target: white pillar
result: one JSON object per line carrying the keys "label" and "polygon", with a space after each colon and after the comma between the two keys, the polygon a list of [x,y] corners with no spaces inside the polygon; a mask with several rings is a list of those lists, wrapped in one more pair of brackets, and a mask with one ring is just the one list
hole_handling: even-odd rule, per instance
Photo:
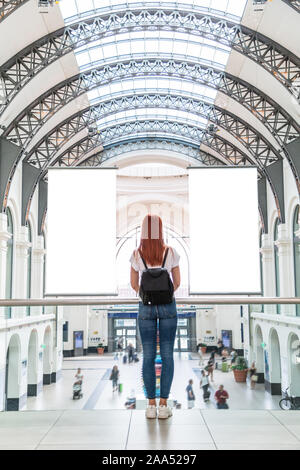
{"label": "white pillar", "polygon": [[[38,235],[37,240],[37,245],[32,251],[32,265],[31,288],[31,298],[43,298],[44,294],[43,290],[44,264],[44,256],[46,252],[43,246],[43,237]],[[31,315],[37,315],[42,314],[43,307],[31,307]]]}
{"label": "white pillar", "polygon": [[[286,224],[280,224],[278,227],[278,238],[275,244],[278,248],[279,268],[280,295],[282,297],[294,297],[294,291],[293,272],[291,264],[291,258],[292,242],[288,236],[288,233]],[[281,313],[285,315],[295,315],[295,307],[288,305],[281,305]]]}
{"label": "white pillar", "polygon": [[[262,255],[263,282],[264,292],[264,297],[270,297],[274,296],[275,289],[274,280],[274,260],[273,251],[274,249],[272,240],[270,240],[270,234],[262,234],[262,245],[260,251]],[[270,305],[265,305],[263,310],[267,313],[276,313],[276,306]]]}
{"label": "white pillar", "polygon": [[6,282],[6,276],[7,256],[7,241],[11,238],[11,234],[7,230],[7,217],[5,213],[0,213],[0,281],[1,279],[0,286],[0,298],[5,298]]}
{"label": "white pillar", "polygon": [[[14,294],[16,298],[25,299],[27,298],[27,270],[28,254],[28,250],[31,245],[28,241],[28,227],[22,226],[16,240],[16,276],[15,281],[16,281]],[[26,307],[13,307],[13,317],[21,317],[26,315]]]}

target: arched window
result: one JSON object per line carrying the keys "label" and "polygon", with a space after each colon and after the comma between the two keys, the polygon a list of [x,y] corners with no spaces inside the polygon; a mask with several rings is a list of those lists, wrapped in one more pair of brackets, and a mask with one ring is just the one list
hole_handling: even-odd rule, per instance
{"label": "arched window", "polygon": [[[31,245],[28,249],[27,269],[27,298],[29,299],[31,296],[31,282],[32,272],[31,268],[32,262],[32,247]],[[29,243],[32,243],[32,231],[30,223],[28,223],[28,239]],[[30,309],[29,305],[26,309],[27,315],[28,317],[30,314]]]}
{"label": "arched window", "polygon": [[[10,209],[7,207],[7,230],[11,236],[7,243],[6,267],[6,278],[5,299],[12,299],[13,273],[13,261],[14,239],[14,232],[13,221]],[[5,314],[6,318],[11,318],[11,307],[5,307]]]}
{"label": "arched window", "polygon": [[[275,243],[278,239],[278,233],[279,219],[277,218],[275,223],[274,232],[274,252],[275,272],[275,287],[276,297],[280,297],[280,284],[279,265],[279,253],[278,248]],[[278,304],[277,303],[276,308],[277,314],[280,314],[280,305]]]}
{"label": "arched window", "polygon": [[[300,226],[299,222],[300,213],[298,204],[294,212],[293,225],[293,241],[294,263],[294,272],[295,292],[295,296],[298,297],[300,296],[300,236],[296,236],[295,232],[299,231]],[[296,315],[300,317],[300,304],[296,304]]]}

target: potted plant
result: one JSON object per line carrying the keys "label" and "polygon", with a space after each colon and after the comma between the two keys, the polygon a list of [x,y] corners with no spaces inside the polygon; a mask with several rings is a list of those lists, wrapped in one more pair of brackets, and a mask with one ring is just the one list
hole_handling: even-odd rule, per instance
{"label": "potted plant", "polygon": [[206,352],[207,346],[207,344],[203,343],[199,343],[199,347],[200,347],[203,354],[207,353]]}
{"label": "potted plant", "polygon": [[99,355],[102,355],[104,352],[104,346],[102,342],[100,342],[97,347],[97,351]]}
{"label": "potted plant", "polygon": [[248,371],[248,368],[246,360],[244,357],[237,357],[236,362],[232,367],[236,383],[237,382],[246,382],[247,375]]}

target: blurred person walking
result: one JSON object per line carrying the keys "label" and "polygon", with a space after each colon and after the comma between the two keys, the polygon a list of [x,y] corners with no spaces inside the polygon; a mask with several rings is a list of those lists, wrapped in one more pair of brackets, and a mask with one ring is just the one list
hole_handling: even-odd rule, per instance
{"label": "blurred person walking", "polygon": [[190,378],[188,386],[186,388],[187,395],[187,399],[188,409],[194,408],[195,404],[195,397],[192,386],[193,384],[193,380],[191,379]]}
{"label": "blurred person walking", "polygon": [[203,400],[206,401],[209,399],[210,395],[210,393],[208,389],[209,387],[209,380],[208,376],[205,372],[205,370],[202,370],[201,372],[200,387],[201,389],[202,387],[203,395]]}

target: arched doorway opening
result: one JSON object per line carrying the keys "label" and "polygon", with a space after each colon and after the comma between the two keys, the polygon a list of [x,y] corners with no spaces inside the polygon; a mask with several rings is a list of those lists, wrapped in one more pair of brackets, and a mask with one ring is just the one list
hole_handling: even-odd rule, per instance
{"label": "arched doorway opening", "polygon": [[281,363],[280,346],[278,334],[276,330],[272,328],[269,334],[269,342],[270,364],[270,380],[266,382],[266,389],[273,395],[281,395]]}
{"label": "arched doorway opening", "polygon": [[48,326],[45,331],[44,336],[43,343],[42,348],[43,346],[43,385],[46,385],[51,384],[52,362],[52,331],[50,326]]}
{"label": "arched doorway opening", "polygon": [[21,362],[20,345],[20,341],[19,336],[16,334],[11,337],[8,347],[6,357],[6,366],[5,389],[5,411],[19,411],[20,387]]}
{"label": "arched doorway opening", "polygon": [[38,338],[37,331],[33,330],[30,335],[29,343],[28,348],[28,353],[27,376],[27,396],[37,396],[37,390],[38,368]]}
{"label": "arched doorway opening", "polygon": [[[289,387],[290,385],[289,393],[298,397],[300,402],[300,363],[297,362],[300,360],[300,344],[299,337],[295,333],[291,333],[288,339],[288,351],[289,373]],[[299,359],[296,358],[299,357]]]}
{"label": "arched doorway opening", "polygon": [[255,332],[255,343],[254,341],[255,356],[256,372],[258,376],[258,383],[264,383],[264,356],[263,341],[263,337],[261,327],[258,325],[256,325]]}

